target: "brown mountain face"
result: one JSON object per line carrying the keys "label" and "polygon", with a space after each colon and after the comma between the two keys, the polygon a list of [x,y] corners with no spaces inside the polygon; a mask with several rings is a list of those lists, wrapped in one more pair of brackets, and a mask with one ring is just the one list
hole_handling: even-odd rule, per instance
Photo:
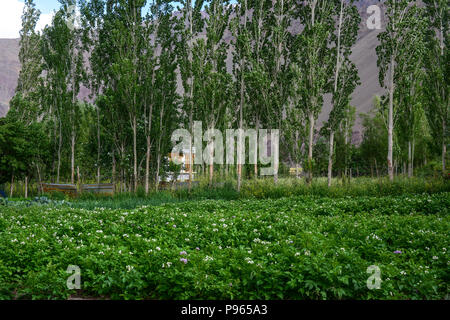
{"label": "brown mountain face", "polygon": [[[373,106],[373,100],[374,96],[383,94],[384,90],[380,87],[378,79],[377,57],[375,49],[379,42],[376,35],[383,30],[368,30],[366,26],[367,15],[366,10],[369,5],[379,3],[379,0],[361,0],[358,3],[362,18],[358,39],[353,49],[353,53],[351,57],[358,69],[361,80],[361,84],[355,91],[352,98],[352,104],[357,108],[357,114],[369,112]],[[0,39],[0,117],[5,116],[9,107],[9,102],[14,93],[20,69],[20,65],[18,60],[19,46],[19,39]],[[331,107],[329,95],[325,100],[325,104],[322,112],[319,117],[319,124],[327,120]],[[358,143],[360,139],[361,123],[357,120],[353,137],[354,142]],[[293,23],[292,28],[294,33],[300,31],[301,25]],[[88,89],[84,88],[79,96],[87,97],[88,93]],[[228,70],[231,70],[231,59],[227,59]]]}
{"label": "brown mountain face", "polygon": [[9,104],[9,101],[14,94],[15,89],[17,85],[17,82],[20,69],[20,65],[18,56],[19,54],[19,39],[0,39],[0,117],[5,116],[7,112]]}

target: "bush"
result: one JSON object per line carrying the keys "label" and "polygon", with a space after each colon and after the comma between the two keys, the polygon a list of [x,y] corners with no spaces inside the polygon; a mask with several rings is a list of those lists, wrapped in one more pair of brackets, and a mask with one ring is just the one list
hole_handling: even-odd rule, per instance
{"label": "bush", "polygon": [[431,161],[424,166],[416,170],[416,175],[423,178],[428,177],[434,177],[434,178],[443,176],[442,175],[442,163],[441,161],[433,160],[435,161]]}

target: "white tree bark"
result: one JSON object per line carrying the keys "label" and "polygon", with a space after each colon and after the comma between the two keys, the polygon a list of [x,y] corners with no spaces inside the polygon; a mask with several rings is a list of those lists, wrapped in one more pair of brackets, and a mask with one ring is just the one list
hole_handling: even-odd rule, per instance
{"label": "white tree bark", "polygon": [[312,111],[309,115],[309,129],[308,148],[308,172],[309,170],[308,177],[308,183],[312,183],[312,166],[313,152],[313,148],[314,128],[315,120],[313,112]]}
{"label": "white tree bark", "polygon": [[391,58],[390,66],[389,89],[389,99],[388,122],[388,152],[387,159],[388,169],[388,173],[390,181],[393,181],[394,177],[393,162],[393,130],[394,126],[393,119],[393,110],[394,88],[394,82],[395,66],[394,55]]}
{"label": "white tree bark", "polygon": [[329,144],[330,142],[329,149],[328,170],[328,187],[331,187],[332,177],[332,170],[333,158],[334,140],[334,131],[331,130],[330,133],[330,137]]}
{"label": "white tree bark", "polygon": [[408,178],[411,178],[412,176],[412,144],[410,140],[408,143]]}
{"label": "white tree bark", "polygon": [[[244,64],[244,60],[241,56],[240,65],[241,79],[240,87],[240,91],[239,120],[239,126],[240,132],[242,132],[243,126],[243,117],[244,97],[245,99],[244,92],[244,88],[245,84],[243,75],[244,71],[243,72]],[[238,139],[238,155],[237,178],[237,188],[238,192],[239,192],[241,188],[242,168],[242,163],[243,159],[240,159],[240,155],[241,153],[239,150],[239,144],[241,140],[239,136]],[[247,1],[245,0],[244,3],[244,29],[246,29],[247,17]]]}
{"label": "white tree bark", "polygon": [[75,176],[75,131],[76,130],[72,129],[71,140],[71,183],[74,184]]}
{"label": "white tree bark", "polygon": [[24,191],[25,195],[24,194],[25,198],[28,198],[28,176],[25,176],[25,193]]}

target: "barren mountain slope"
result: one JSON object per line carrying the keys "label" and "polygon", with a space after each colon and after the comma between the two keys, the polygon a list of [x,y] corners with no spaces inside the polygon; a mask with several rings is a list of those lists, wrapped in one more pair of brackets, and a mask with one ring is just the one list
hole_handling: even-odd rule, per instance
{"label": "barren mountain slope", "polygon": [[20,66],[18,58],[19,48],[19,41],[16,39],[0,39],[0,117],[4,116],[7,112],[9,101],[14,94],[14,92],[17,82]]}

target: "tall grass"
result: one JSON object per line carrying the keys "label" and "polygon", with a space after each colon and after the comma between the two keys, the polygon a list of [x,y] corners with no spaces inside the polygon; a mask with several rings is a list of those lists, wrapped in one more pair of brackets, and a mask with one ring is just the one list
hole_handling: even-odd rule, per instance
{"label": "tall grass", "polygon": [[206,179],[200,180],[198,184],[189,191],[188,188],[152,191],[147,196],[143,188],[139,188],[136,193],[118,193],[113,196],[106,196],[84,193],[74,200],[61,194],[46,194],[49,198],[69,201],[71,206],[77,208],[93,209],[97,207],[116,209],[129,209],[144,205],[156,205],[194,200],[217,199],[227,200],[248,199],[273,199],[296,196],[312,196],[333,198],[351,196],[351,197],[368,196],[380,197],[385,196],[395,196],[405,194],[414,194],[446,192],[450,192],[450,181],[439,178],[430,179],[420,178],[410,178],[398,177],[392,183],[386,178],[377,179],[361,177],[352,179],[350,183],[344,183],[338,179],[334,179],[331,187],[328,187],[326,178],[317,178],[308,186],[303,179],[289,178],[281,178],[275,185],[272,178],[257,179],[244,181],[240,193],[235,189],[236,181],[229,179],[210,186]]}
{"label": "tall grass", "polygon": [[248,181],[244,184],[240,197],[247,198],[256,198],[260,199],[307,195],[326,197],[365,196],[383,196],[407,194],[433,193],[450,191],[450,183],[442,179],[407,178],[399,177],[392,182],[387,178],[374,179],[370,178],[361,177],[352,179],[351,183],[343,183],[342,180],[336,179],[332,180],[332,186],[328,187],[326,178],[321,178],[314,180],[309,186],[302,180],[290,178],[282,179],[275,185],[272,180],[268,179]]}

